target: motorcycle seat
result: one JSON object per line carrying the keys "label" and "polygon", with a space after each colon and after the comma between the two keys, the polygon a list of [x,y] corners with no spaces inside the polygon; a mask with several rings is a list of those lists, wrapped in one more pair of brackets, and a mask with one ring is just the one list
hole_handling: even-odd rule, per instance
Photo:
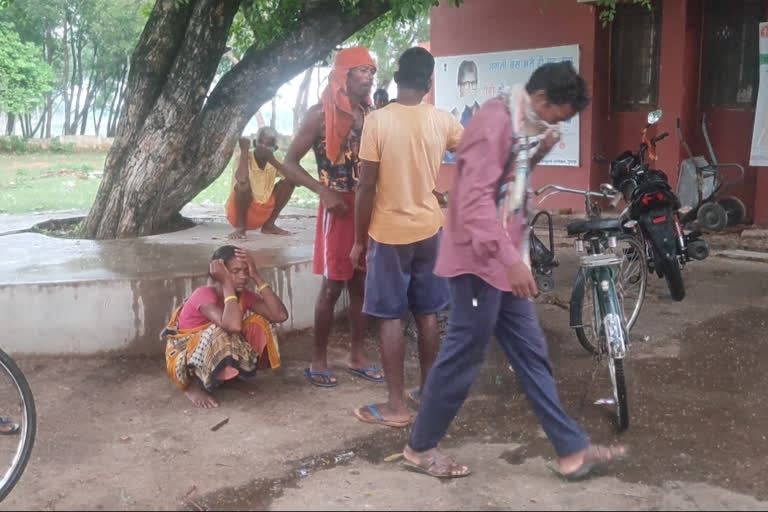
{"label": "motorcycle seat", "polygon": [[573,222],[567,225],[567,232],[569,236],[577,235],[590,232],[601,231],[614,231],[622,229],[622,223],[620,219],[610,218],[611,219],[597,218],[590,218]]}

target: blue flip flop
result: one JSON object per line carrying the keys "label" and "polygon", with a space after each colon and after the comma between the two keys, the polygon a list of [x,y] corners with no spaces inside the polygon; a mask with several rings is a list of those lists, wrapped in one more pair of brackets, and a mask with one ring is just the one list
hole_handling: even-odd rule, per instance
{"label": "blue flip flop", "polygon": [[11,426],[11,430],[0,430],[0,435],[12,435],[17,434],[21,427],[17,424],[12,422],[8,417],[2,416],[0,419],[0,425],[5,426]]}
{"label": "blue flip flop", "polygon": [[[366,423],[389,426],[395,428],[406,428],[410,423],[410,421],[397,421],[385,420],[380,413],[376,405],[372,404],[361,408],[355,409],[353,413],[359,421]],[[366,409],[373,418],[369,418],[363,415],[362,410]]]}
{"label": "blue flip flop", "polygon": [[385,382],[385,376],[375,377],[368,375],[368,373],[376,373],[380,372],[380,368],[374,365],[375,366],[366,367],[358,369],[347,367],[347,371],[352,374],[362,378],[368,381],[375,382]]}
{"label": "blue flip flop", "polygon": [[[304,368],[304,375],[309,381],[313,385],[319,387],[328,388],[332,388],[337,386],[339,382],[331,382],[330,380],[333,376],[332,371],[318,372],[314,372],[309,368]],[[327,382],[320,382],[314,379],[315,376],[323,377],[329,381]]]}

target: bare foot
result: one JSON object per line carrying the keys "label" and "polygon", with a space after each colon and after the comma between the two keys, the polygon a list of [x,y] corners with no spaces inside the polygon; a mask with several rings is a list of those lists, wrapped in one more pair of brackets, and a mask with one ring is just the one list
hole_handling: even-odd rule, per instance
{"label": "bare foot", "polygon": [[227,238],[231,240],[245,240],[246,238],[246,234],[245,230],[243,230],[237,229],[228,235]]}
{"label": "bare foot", "polygon": [[266,234],[277,235],[285,236],[292,235],[292,233],[286,230],[280,228],[273,224],[269,225],[265,225],[261,228],[262,233]]}
{"label": "bare foot", "polygon": [[205,409],[215,408],[219,406],[218,402],[207,392],[193,383],[185,392],[185,394],[193,403],[197,407]]}
{"label": "bare foot", "polygon": [[443,479],[464,477],[471,473],[468,467],[458,464],[450,457],[440,452],[436,449],[432,449],[421,452],[416,452],[406,445],[402,455],[406,461],[405,463],[408,468],[434,477]]}

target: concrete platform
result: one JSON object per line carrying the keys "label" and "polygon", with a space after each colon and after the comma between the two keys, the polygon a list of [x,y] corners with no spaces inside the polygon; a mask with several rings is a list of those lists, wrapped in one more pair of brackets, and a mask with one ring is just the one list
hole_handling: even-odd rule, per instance
{"label": "concrete platform", "polygon": [[[2,347],[11,353],[30,354],[91,354],[114,351],[127,351],[133,353],[160,353],[164,348],[157,337],[174,308],[198,286],[205,284],[210,256],[217,247],[229,243],[226,237],[232,230],[217,208],[198,207],[187,208],[183,213],[199,222],[194,228],[178,232],[130,240],[100,241],[61,239],[24,231],[47,219],[76,216],[78,212],[50,215],[4,216],[0,221],[0,309],[4,314],[6,333]],[[291,317],[280,329],[291,330],[312,327],[314,303],[321,280],[311,272],[315,216],[313,211],[288,208],[279,225],[295,233],[289,237],[268,236],[252,231],[247,241],[238,244],[252,251],[263,276],[283,298]]]}

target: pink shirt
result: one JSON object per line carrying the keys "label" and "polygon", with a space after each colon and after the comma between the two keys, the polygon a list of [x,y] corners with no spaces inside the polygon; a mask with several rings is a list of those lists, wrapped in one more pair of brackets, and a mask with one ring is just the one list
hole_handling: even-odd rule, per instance
{"label": "pink shirt", "polygon": [[473,117],[464,132],[463,138],[458,150],[457,173],[453,186],[449,192],[448,211],[435,272],[438,276],[449,277],[470,274],[478,276],[492,286],[503,291],[510,291],[506,268],[515,263],[522,261],[521,252],[526,231],[517,226],[508,232],[502,226],[497,208],[497,197],[499,193],[499,182],[514,136],[507,107],[502,99],[496,97],[486,102]]}
{"label": "pink shirt", "polygon": [[[219,303],[223,308],[224,304],[223,297],[219,297],[215,286],[204,286],[195,290],[183,306],[178,319],[178,327],[180,330],[193,329],[211,322],[200,310],[201,307],[207,304]],[[243,293],[245,294],[244,301],[245,310],[252,308],[253,304],[262,300],[256,293],[246,289]]]}

